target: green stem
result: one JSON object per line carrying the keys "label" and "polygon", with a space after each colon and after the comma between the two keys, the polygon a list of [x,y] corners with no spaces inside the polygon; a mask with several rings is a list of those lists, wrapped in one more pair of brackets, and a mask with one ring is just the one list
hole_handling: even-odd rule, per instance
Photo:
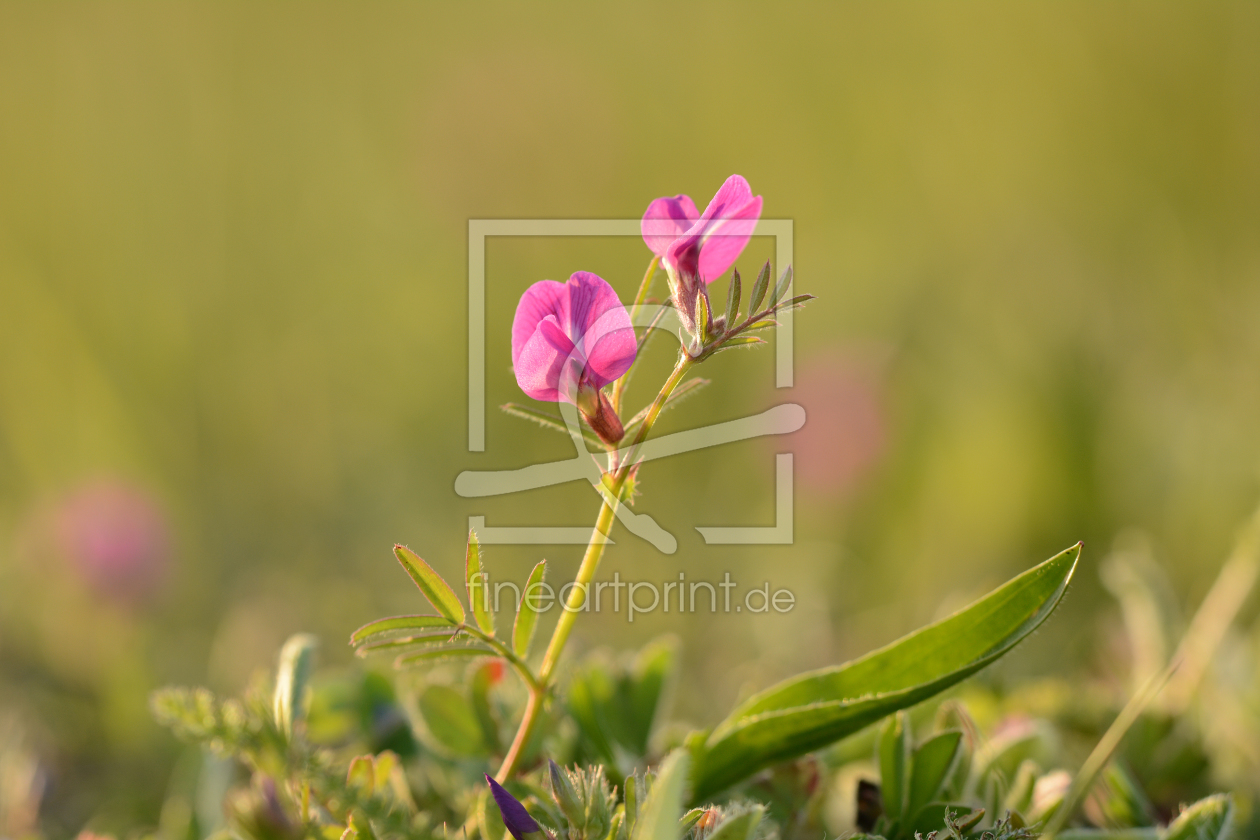
{"label": "green stem", "polygon": [[614,473],[612,485],[604,497],[593,532],[568,599],[556,625],[535,681],[531,684],[525,712],[513,742],[497,774],[497,779],[501,784],[513,774],[537,724],[550,682],[577,618],[583,606],[612,528],[619,499],[632,470],[638,450],[646,438],[670,395],[682,380],[694,362],[684,351],[671,374],[654,401],[630,446],[628,455]]}

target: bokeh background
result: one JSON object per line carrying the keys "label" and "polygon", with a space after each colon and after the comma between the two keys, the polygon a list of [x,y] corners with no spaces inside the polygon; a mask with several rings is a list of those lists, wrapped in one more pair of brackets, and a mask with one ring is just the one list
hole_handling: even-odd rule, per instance
{"label": "bokeh background", "polygon": [[[644,580],[732,578],[794,590],[798,607],[786,616],[600,615],[579,624],[578,647],[629,648],[665,631],[683,637],[686,663],[676,713],[711,725],[743,690],[886,642],[1081,539],[1086,559],[1063,612],[989,679],[1090,672],[1117,611],[1098,581],[1099,563],[1119,534],[1143,533],[1188,609],[1199,603],[1260,487],[1260,6],[1243,3],[668,4],[625,6],[489,4],[6,4],[0,5],[0,752],[37,755],[49,831],[154,822],[179,749],[147,712],[147,692],[172,681],[235,691],[298,629],[319,634],[327,668],[356,668],[344,642],[350,630],[378,614],[414,611],[418,600],[389,553],[396,540],[457,575],[469,514],[497,525],[586,525],[598,507],[591,489],[575,484],[504,499],[462,500],[452,490],[457,473],[566,457],[567,440],[491,410],[484,454],[466,451],[467,227],[469,218],[637,218],[653,197],[686,191],[701,205],[735,171],[765,197],[765,217],[794,219],[797,290],[820,298],[796,318],[796,388],[773,388],[773,350],[722,355],[700,372],[715,384],[666,418],[664,428],[686,429],[796,400],[810,413],[801,433],[690,454],[644,469],[640,505],[680,539],[669,557],[628,536],[608,552],[603,573]],[[532,281],[594,270],[629,298],[650,258],[639,239],[502,239],[487,248],[487,401],[523,401],[510,372],[508,329],[518,295]],[[693,526],[773,522],[773,453],[796,452],[795,544],[771,547],[706,547]],[[580,546],[497,546],[488,553],[496,577],[521,580],[541,555],[564,580],[576,569]],[[663,340],[628,392],[636,408],[671,361]],[[762,236],[738,263],[747,278],[773,250]]]}

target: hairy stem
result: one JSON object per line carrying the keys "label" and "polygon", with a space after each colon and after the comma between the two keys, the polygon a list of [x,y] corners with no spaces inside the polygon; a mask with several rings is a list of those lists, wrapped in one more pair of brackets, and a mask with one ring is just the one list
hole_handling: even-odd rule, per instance
{"label": "hairy stem", "polygon": [[554,672],[586,598],[612,528],[619,499],[632,470],[638,450],[650,432],[668,398],[684,377],[694,361],[683,351],[673,371],[652,404],[628,449],[628,454],[614,473],[611,487],[604,497],[592,535],[568,598],[554,630],[536,679],[531,685],[525,713],[512,744],[496,776],[501,784],[514,773],[534,730]]}

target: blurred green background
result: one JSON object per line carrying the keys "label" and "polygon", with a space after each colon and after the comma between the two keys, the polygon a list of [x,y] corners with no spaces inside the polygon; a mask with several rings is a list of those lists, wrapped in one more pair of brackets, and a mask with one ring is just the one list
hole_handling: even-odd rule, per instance
{"label": "blurred green background", "polygon": [[[651,198],[686,191],[702,206],[733,171],[765,197],[765,217],[794,219],[797,290],[820,298],[796,318],[797,388],[773,389],[773,350],[723,355],[700,372],[716,383],[663,423],[675,431],[797,400],[810,412],[806,428],[793,437],[697,452],[644,469],[639,504],[680,539],[671,557],[621,533],[600,574],[642,580],[722,577],[794,590],[798,607],[786,616],[602,615],[579,623],[578,646],[630,647],[665,631],[684,638],[686,667],[677,714],[712,725],[742,690],[885,643],[1082,538],[1086,560],[1063,613],[998,671],[998,678],[1090,670],[1115,609],[1098,584],[1097,564],[1120,532],[1145,531],[1188,608],[1207,590],[1240,520],[1257,502],[1260,430],[1260,7],[1253,3],[1007,3],[795,5],[48,4],[0,4],[0,727],[40,756],[56,825],[153,823],[177,748],[148,718],[147,691],[173,681],[236,691],[294,630],[319,634],[325,666],[350,667],[347,633],[371,617],[419,607],[388,549],[404,541],[443,571],[458,574],[469,514],[495,525],[587,525],[598,500],[581,484],[483,501],[456,497],[455,475],[568,456],[566,440],[491,410],[484,454],[466,451],[467,225],[469,218],[638,218]],[[502,239],[487,248],[487,402],[523,401],[509,369],[508,330],[517,298],[529,283],[591,269],[630,298],[650,256],[640,239]],[[795,544],[775,547],[705,547],[694,525],[772,524],[774,451],[796,451]],[[580,546],[497,547],[488,552],[496,576],[519,580],[545,555],[558,582],[573,575]],[[93,523],[121,520],[143,563],[92,555]],[[671,360],[664,340],[628,392],[637,409]],[[773,249],[761,236],[738,263],[747,278]]]}

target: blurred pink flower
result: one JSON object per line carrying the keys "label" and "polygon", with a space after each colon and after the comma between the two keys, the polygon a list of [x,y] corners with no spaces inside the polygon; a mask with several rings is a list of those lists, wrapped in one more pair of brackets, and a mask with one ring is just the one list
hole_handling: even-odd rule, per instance
{"label": "blurred pink flower", "polygon": [[816,492],[844,495],[852,491],[865,473],[877,462],[885,447],[887,431],[879,384],[878,364],[851,352],[836,349],[811,356],[798,372],[794,394],[798,402],[804,406],[808,420],[801,430],[792,435],[795,473],[804,485]]}
{"label": "blurred pink flower", "polygon": [[68,497],[57,510],[56,532],[63,551],[91,588],[103,595],[126,602],[141,601],[154,594],[164,580],[170,557],[170,540],[165,518],[148,494],[118,480],[102,480],[85,485]]}
{"label": "blurred pink flower", "polygon": [[754,231],[762,210],[762,196],[753,197],[748,183],[741,175],[732,175],[723,184],[702,214],[698,213],[692,198],[683,194],[655,199],[648,207],[641,221],[642,236],[649,249],[660,258],[668,272],[698,277],[706,284],[718,278],[730,268],[746,246]]}
{"label": "blurred pink flower", "polygon": [[632,365],[637,349],[637,341],[628,314],[610,285],[596,274],[576,271],[566,284],[543,279],[526,289],[517,307],[512,329],[512,359],[518,384],[527,395],[535,399],[554,402],[562,400],[581,406],[591,393],[619,378]]}

